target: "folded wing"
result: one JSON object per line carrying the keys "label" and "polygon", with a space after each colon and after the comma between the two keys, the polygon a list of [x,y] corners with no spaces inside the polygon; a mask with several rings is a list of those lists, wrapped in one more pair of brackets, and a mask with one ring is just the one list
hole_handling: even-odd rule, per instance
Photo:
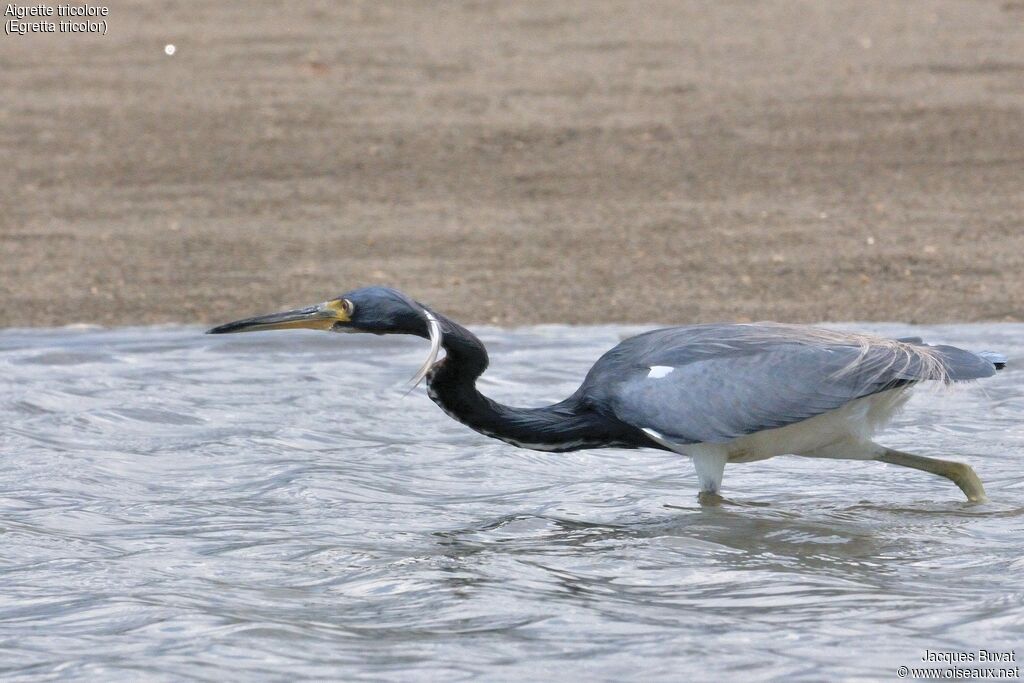
{"label": "folded wing", "polygon": [[855,399],[925,380],[963,381],[992,375],[996,369],[992,361],[956,347],[923,345],[917,339],[901,341],[792,325],[757,324],[753,325],[702,325],[659,330],[626,340],[599,360],[582,387],[596,407],[635,427],[653,429],[675,443],[722,442],[759,431],[786,426],[838,408]]}

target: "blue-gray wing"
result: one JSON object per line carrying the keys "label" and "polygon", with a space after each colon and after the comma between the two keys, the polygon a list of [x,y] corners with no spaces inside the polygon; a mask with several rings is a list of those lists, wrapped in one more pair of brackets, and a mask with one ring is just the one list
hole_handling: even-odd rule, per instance
{"label": "blue-gray wing", "polygon": [[766,429],[782,427],[839,408],[852,400],[923,380],[963,381],[991,375],[996,371],[992,361],[956,347],[923,345],[917,340],[900,341],[792,325],[754,324],[750,325],[701,325],[658,330],[627,340],[598,360],[581,389],[593,406],[636,428],[651,428],[675,443],[721,442]]}

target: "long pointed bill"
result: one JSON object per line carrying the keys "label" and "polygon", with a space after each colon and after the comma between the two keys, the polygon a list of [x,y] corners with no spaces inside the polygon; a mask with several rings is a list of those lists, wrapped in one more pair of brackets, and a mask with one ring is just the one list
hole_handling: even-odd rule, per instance
{"label": "long pointed bill", "polygon": [[207,334],[223,334],[256,331],[288,329],[307,329],[332,330],[336,325],[351,322],[341,299],[330,301],[310,307],[234,321],[208,330]]}

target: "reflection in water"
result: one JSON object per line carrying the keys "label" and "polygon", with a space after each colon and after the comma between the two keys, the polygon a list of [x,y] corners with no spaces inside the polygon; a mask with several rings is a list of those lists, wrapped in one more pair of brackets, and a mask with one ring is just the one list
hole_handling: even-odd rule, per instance
{"label": "reflection in water", "polygon": [[[420,392],[403,398],[403,383],[425,353],[420,340],[296,333],[211,338],[190,329],[14,330],[0,333],[3,558],[0,634],[7,646],[3,674],[135,680],[139,677],[204,678],[221,669],[241,676],[432,679],[540,679],[572,672],[602,678],[715,680],[731,674],[760,678],[892,678],[898,665],[915,665],[924,650],[1012,649],[1021,639],[1024,622],[1024,492],[1021,370],[1015,364],[984,385],[918,393],[884,441],[896,448],[968,460],[980,471],[994,503],[970,506],[948,481],[881,465],[784,458],[727,468],[726,493],[741,504],[700,508],[691,467],[676,454],[611,450],[560,454],[521,451],[474,434],[445,417]],[[484,332],[494,363],[483,390],[508,403],[537,405],[567,396],[599,354],[629,331],[620,328],[545,328]],[[1021,324],[926,328],[876,324],[869,329],[1003,351],[1023,366]]]}

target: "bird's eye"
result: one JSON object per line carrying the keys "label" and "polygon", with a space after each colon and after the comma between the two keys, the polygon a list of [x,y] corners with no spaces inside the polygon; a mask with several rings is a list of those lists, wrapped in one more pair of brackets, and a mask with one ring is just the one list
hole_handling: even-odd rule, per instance
{"label": "bird's eye", "polygon": [[341,303],[343,310],[346,315],[350,317],[354,312],[355,306],[350,300],[346,299],[342,299]]}

